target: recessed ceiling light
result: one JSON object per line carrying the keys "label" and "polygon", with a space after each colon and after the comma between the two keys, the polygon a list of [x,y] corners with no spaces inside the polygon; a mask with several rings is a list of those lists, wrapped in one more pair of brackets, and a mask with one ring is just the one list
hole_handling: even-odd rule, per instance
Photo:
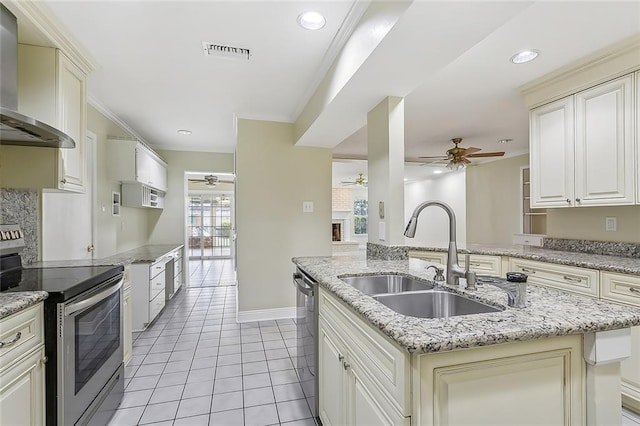
{"label": "recessed ceiling light", "polygon": [[192,133],[192,131],[184,129],[180,129],[182,130],[178,130],[177,133],[181,135],[191,135]]}
{"label": "recessed ceiling light", "polygon": [[513,141],[513,139],[509,138],[503,138],[505,139],[501,139],[497,142],[501,144],[509,143]]}
{"label": "recessed ceiling light", "polygon": [[314,11],[309,11],[303,13],[298,16],[297,20],[298,24],[303,28],[310,30],[317,30],[322,28],[326,25],[326,20],[323,15],[318,12]]}
{"label": "recessed ceiling light", "polygon": [[443,172],[443,170],[437,169],[438,170],[434,170],[433,173],[436,174],[442,174]]}
{"label": "recessed ceiling light", "polygon": [[535,59],[540,53],[540,51],[532,49],[533,50],[528,50],[522,51],[516,54],[511,57],[511,61],[515,64],[520,64],[529,62]]}

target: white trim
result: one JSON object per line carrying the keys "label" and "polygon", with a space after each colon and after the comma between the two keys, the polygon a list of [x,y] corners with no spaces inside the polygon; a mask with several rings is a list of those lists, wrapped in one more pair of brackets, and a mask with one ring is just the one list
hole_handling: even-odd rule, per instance
{"label": "white trim", "polygon": [[87,95],[87,103],[93,107],[106,117],[112,121],[120,127],[126,131],[131,134],[131,136],[141,142],[150,147],[150,144],[131,127],[103,104],[89,92]]}
{"label": "white trim", "polygon": [[237,322],[241,323],[259,321],[275,320],[280,319],[288,319],[295,318],[297,310],[296,307],[288,307],[286,308],[279,308],[259,310],[243,311],[238,311],[237,316]]}
{"label": "white trim", "polygon": [[98,209],[97,170],[97,166],[98,138],[96,134],[88,129],[86,129],[85,134],[87,150],[87,158],[85,158],[85,171],[88,165],[92,166],[89,172],[91,175],[91,188],[87,188],[91,191],[91,208],[90,212],[91,218],[91,240],[90,244],[94,246],[94,249],[91,253],[91,259],[95,259],[99,258],[98,253],[99,248],[97,243],[98,239],[98,222],[97,213]]}

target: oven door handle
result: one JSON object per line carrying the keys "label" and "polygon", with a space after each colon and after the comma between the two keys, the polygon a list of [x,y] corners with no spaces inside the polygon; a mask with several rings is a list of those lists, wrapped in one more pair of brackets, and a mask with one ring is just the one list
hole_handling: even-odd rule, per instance
{"label": "oven door handle", "polygon": [[313,288],[309,286],[308,287],[306,283],[303,279],[303,276],[299,274],[294,274],[293,279],[294,277],[294,283],[298,290],[305,295],[311,297],[313,297]]}
{"label": "oven door handle", "polygon": [[79,311],[83,310],[96,304],[110,296],[116,292],[120,290],[123,284],[123,280],[121,277],[117,282],[117,283],[94,295],[93,295],[86,299],[67,305],[64,310],[65,316],[69,316]]}

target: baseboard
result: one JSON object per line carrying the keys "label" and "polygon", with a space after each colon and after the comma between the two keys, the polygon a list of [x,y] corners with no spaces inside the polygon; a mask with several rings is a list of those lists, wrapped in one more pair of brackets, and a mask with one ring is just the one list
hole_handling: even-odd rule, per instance
{"label": "baseboard", "polygon": [[264,321],[280,319],[296,318],[296,307],[288,307],[286,308],[280,308],[259,310],[243,311],[237,311],[237,322],[241,323],[259,321]]}

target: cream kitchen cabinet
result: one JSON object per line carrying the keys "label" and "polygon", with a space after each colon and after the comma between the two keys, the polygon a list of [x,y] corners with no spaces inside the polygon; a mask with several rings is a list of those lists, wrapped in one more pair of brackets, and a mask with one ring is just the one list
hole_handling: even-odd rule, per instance
{"label": "cream kitchen cabinet", "polygon": [[0,320],[0,340],[3,344],[0,348],[0,425],[44,425],[45,421],[44,407],[45,403],[44,364],[45,360],[43,330],[43,303],[31,307]]}
{"label": "cream kitchen cabinet", "polygon": [[510,258],[509,265],[510,271],[517,272],[522,272],[528,275],[528,282],[532,284],[556,288],[562,290],[594,297],[598,297],[600,292],[599,285],[599,271],[591,269],[536,261],[526,259]]}
{"label": "cream kitchen cabinet", "polygon": [[124,356],[123,356],[125,365],[128,364],[132,357],[132,342],[133,340],[132,335],[133,331],[132,324],[133,324],[132,319],[133,311],[132,304],[131,281],[131,266],[127,265],[124,270],[123,295],[123,350]]}
{"label": "cream kitchen cabinet", "polygon": [[41,188],[80,192],[85,192],[85,177],[87,172],[86,155],[86,74],[58,49],[29,45],[19,45],[19,77],[18,81],[19,111],[54,127],[68,134],[77,143],[74,149],[38,148],[15,146],[1,146],[0,151],[0,179],[4,187],[23,188]]}
{"label": "cream kitchen cabinet", "polygon": [[133,331],[140,331],[146,329],[165,306],[165,291],[166,281],[165,270],[166,264],[170,259],[163,255],[152,263],[136,263],[131,265],[131,300],[133,305],[132,326]]}
{"label": "cream kitchen cabinet", "polygon": [[167,188],[167,163],[153,151],[145,145],[138,141],[129,139],[108,139],[108,169],[110,178],[125,183],[136,183],[161,192],[166,192]]}
{"label": "cream kitchen cabinet", "polygon": [[[471,254],[470,257],[470,270],[479,274],[483,275],[502,276],[502,257],[489,255]],[[425,261],[442,265],[446,265],[447,261],[447,252],[436,252],[415,250],[411,250],[408,255],[411,257],[421,259]],[[462,253],[458,254],[459,265],[464,268],[466,265],[466,256]]]}
{"label": "cream kitchen cabinet", "polygon": [[365,425],[372,424],[409,425],[411,405],[410,396],[410,363],[409,354],[390,342],[379,332],[374,330],[323,289],[319,289],[319,300],[319,396],[320,417],[324,425]]}
{"label": "cream kitchen cabinet", "polygon": [[[622,397],[623,405],[639,413],[640,413],[640,327],[633,327],[631,330],[632,343],[631,348],[631,356],[622,362],[621,367],[622,389]],[[636,276],[607,272],[601,272],[602,298],[611,301],[630,305],[640,307],[640,276]]]}
{"label": "cream kitchen cabinet", "polygon": [[531,208],[542,208],[605,205],[625,205],[635,203],[636,192],[634,154],[634,108],[633,75],[629,74],[534,109],[530,113]]}

